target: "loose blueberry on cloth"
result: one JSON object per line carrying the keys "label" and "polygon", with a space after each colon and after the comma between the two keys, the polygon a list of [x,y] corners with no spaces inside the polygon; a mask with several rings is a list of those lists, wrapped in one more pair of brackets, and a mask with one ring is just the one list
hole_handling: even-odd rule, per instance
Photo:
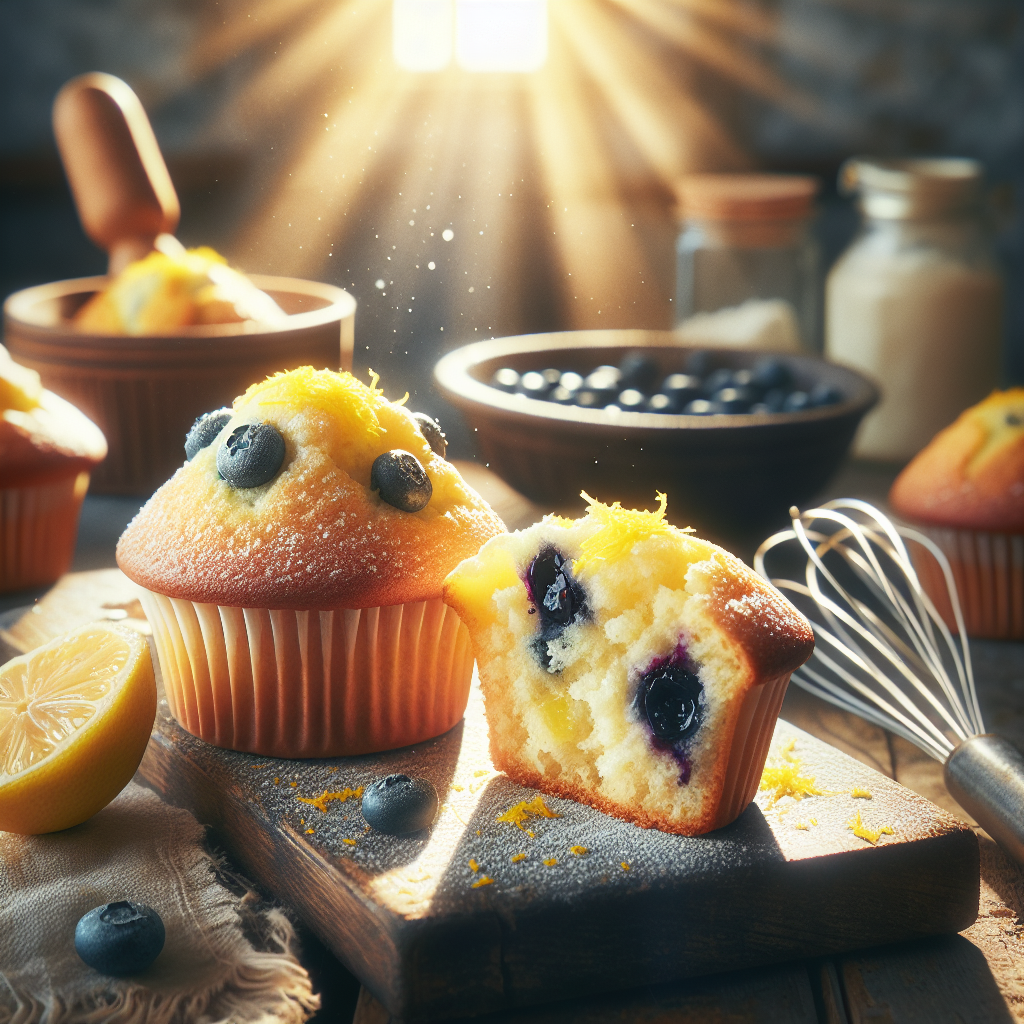
{"label": "loose blueberry on cloth", "polygon": [[[200,1021],[263,1024],[302,1024],[319,1008],[308,976],[295,957],[296,941],[292,926],[281,911],[253,909],[253,898],[221,884],[222,871],[203,846],[204,830],[188,812],[165,804],[150,791],[131,783],[118,798],[87,822],[62,832],[30,837],[0,832],[0,1024],[99,1024],[110,1019],[122,1024],[189,1024]],[[152,965],[140,973],[118,978],[99,973],[81,960],[75,948],[76,922],[96,906],[125,901],[156,908],[165,926],[166,941]],[[258,936],[263,949],[256,949],[248,936]]]}

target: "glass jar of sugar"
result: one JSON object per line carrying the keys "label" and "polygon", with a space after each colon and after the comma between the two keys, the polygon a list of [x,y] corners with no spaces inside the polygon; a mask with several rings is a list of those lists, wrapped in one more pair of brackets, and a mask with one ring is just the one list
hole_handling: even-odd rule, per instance
{"label": "glass jar of sugar", "polygon": [[965,409],[982,399],[999,382],[1004,284],[981,214],[981,167],[975,160],[952,159],[849,160],[840,171],[840,189],[857,194],[864,220],[860,233],[830,271],[826,289],[826,356],[875,377],[882,389],[882,401],[863,423],[853,450],[861,458],[907,461]]}
{"label": "glass jar of sugar", "polygon": [[691,175],[679,182],[678,197],[683,226],[676,245],[677,275],[675,325],[683,343],[698,345],[730,345],[788,351],[813,350],[819,348],[819,252],[811,230],[818,182],[812,177],[775,174],[732,173]]}

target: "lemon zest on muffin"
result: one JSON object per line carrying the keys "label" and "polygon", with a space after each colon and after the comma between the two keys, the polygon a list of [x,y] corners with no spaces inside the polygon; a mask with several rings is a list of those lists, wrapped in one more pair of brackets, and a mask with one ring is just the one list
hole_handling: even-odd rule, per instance
{"label": "lemon zest on muffin", "polygon": [[845,826],[852,831],[854,835],[869,842],[873,845],[877,844],[882,834],[893,835],[894,831],[891,826],[885,825],[876,830],[870,828],[863,823],[859,809],[854,816]]}
{"label": "lemon zest on muffin", "polygon": [[374,438],[380,438],[385,432],[378,419],[377,408],[386,401],[382,390],[376,389],[377,375],[372,373],[373,381],[369,387],[346,371],[317,370],[309,366],[303,366],[294,370],[278,372],[251,386],[233,406],[237,410],[255,400],[261,405],[288,405],[300,399],[303,406],[317,408],[343,424],[348,424],[355,434],[359,429]]}
{"label": "lemon zest on muffin", "polygon": [[867,799],[873,799],[871,792],[861,787],[854,787],[850,792],[850,796],[854,798]]}
{"label": "lemon zest on muffin", "polygon": [[510,823],[525,832],[524,823],[532,817],[559,818],[563,816],[547,807],[542,796],[538,795],[532,801],[522,801],[514,805],[502,814],[496,817],[496,822]]}
{"label": "lemon zest on muffin", "polygon": [[297,800],[311,805],[326,814],[327,810],[327,804],[332,801],[346,802],[350,798],[361,798],[364,786],[353,788],[346,787],[342,790],[333,792],[325,790],[317,797],[309,798],[298,796]]}
{"label": "lemon zest on muffin", "polygon": [[759,790],[773,793],[766,807],[771,808],[781,799],[788,796],[798,801],[806,796],[815,796],[826,795],[824,791],[817,789],[814,776],[804,776],[800,774],[803,769],[802,761],[793,753],[795,745],[795,739],[788,742],[779,753],[780,760],[765,766],[759,786]]}
{"label": "lemon zest on muffin", "polygon": [[601,561],[618,559],[628,555],[636,544],[653,536],[664,536],[669,537],[682,533],[694,532],[688,527],[681,531],[664,520],[668,499],[663,492],[656,492],[659,507],[657,511],[623,509],[618,501],[609,506],[593,498],[584,491],[580,494],[588,503],[588,518],[597,522],[601,528],[581,542],[580,557],[574,561],[573,571],[578,575]]}
{"label": "lemon zest on muffin", "polygon": [[488,876],[484,875],[477,879],[471,884],[471,888],[479,888],[488,885],[493,884],[494,880]]}

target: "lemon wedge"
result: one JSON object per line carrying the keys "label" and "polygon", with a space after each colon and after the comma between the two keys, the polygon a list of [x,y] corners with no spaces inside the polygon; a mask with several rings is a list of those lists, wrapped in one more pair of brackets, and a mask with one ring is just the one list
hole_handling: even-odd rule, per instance
{"label": "lemon wedge", "polygon": [[144,637],[123,626],[96,622],[50,642],[0,667],[0,830],[26,834],[39,834],[61,830],[83,822],[109,803],[131,779],[142,758],[152,730],[156,707],[156,689],[151,657]]}

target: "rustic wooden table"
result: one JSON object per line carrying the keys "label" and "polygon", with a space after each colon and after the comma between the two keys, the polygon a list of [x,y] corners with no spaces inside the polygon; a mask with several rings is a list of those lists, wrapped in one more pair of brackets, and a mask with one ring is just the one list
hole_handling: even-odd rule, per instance
{"label": "rustic wooden table", "polygon": [[[960,934],[776,967],[717,975],[661,988],[646,987],[616,996],[475,1018],[481,1024],[601,1024],[632,1021],[669,1024],[710,1021],[793,1024],[854,1024],[861,1022],[1024,1022],[1024,875],[982,832],[980,913],[977,922]],[[787,696],[781,716],[970,822],[943,786],[941,767],[905,742],[792,688]],[[972,647],[982,709],[988,724],[1024,749],[1024,644],[974,643]],[[326,998],[316,1022],[353,1020],[353,1024],[400,1024],[310,936],[304,958]],[[96,498],[88,501],[75,568],[94,569],[112,565],[113,541],[136,507],[130,499]],[[543,512],[478,465],[462,464],[464,475],[484,494],[512,529],[531,524]],[[893,473],[888,467],[853,466],[846,469],[829,490],[882,503]],[[96,597],[112,617],[131,616],[135,611]],[[0,608],[27,603],[23,595],[3,601]]]}

